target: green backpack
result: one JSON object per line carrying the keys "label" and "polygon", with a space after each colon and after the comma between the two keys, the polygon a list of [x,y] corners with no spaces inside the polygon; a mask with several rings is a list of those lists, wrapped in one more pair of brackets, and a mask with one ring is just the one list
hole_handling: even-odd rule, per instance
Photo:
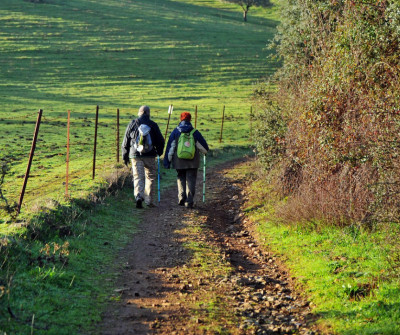
{"label": "green backpack", "polygon": [[193,134],[196,130],[197,129],[193,129],[191,132],[187,133],[181,133],[181,134],[178,140],[177,151],[177,157],[181,159],[185,159],[190,160],[194,158],[195,154],[196,147],[195,144],[195,140]]}

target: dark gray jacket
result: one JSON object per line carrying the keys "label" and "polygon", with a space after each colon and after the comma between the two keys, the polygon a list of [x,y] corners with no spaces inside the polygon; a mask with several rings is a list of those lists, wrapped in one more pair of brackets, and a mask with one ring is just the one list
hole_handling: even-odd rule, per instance
{"label": "dark gray jacket", "polygon": [[[157,155],[161,156],[163,153],[165,141],[162,135],[158,126],[154,121],[150,120],[149,116],[144,114],[138,118],[130,122],[126,130],[122,145],[122,157],[125,162],[129,160],[129,158],[140,157],[156,157]],[[150,152],[141,154],[135,152],[134,147],[135,142],[139,132],[138,129],[141,124],[145,124],[151,128],[150,135],[152,140],[153,148]]]}

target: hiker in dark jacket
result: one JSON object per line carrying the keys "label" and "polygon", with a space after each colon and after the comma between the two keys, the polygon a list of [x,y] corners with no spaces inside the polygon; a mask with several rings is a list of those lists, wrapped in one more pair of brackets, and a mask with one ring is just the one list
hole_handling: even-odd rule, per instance
{"label": "hiker in dark jacket", "polygon": [[155,156],[162,156],[165,142],[158,126],[154,121],[150,120],[150,108],[147,106],[140,106],[138,113],[138,118],[131,121],[127,127],[122,145],[122,156],[125,163],[128,167],[129,160],[131,160],[134,183],[134,194],[137,208],[143,208],[142,201],[144,201],[148,207],[154,207],[154,197],[153,182],[157,175],[157,171],[155,161]]}
{"label": "hiker in dark jacket", "polygon": [[194,131],[193,135],[196,147],[195,154],[193,159],[180,159],[177,155],[178,141],[182,133],[189,133],[194,129],[191,123],[191,114],[188,112],[183,112],[180,117],[181,121],[177,128],[174,129],[169,138],[166,149],[163,163],[165,168],[170,168],[171,164],[173,168],[175,168],[177,172],[178,198],[178,204],[189,208],[193,208],[197,174],[200,163],[200,151],[204,154],[208,153],[209,148],[206,141],[198,130]]}

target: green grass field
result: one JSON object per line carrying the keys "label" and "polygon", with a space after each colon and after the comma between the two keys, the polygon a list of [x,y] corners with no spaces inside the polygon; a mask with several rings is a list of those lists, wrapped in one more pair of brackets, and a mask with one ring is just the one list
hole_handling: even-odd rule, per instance
{"label": "green grass field", "polygon": [[[37,146],[20,219],[30,221],[29,225],[9,224],[10,219],[4,212],[0,213],[0,332],[10,334],[69,334],[86,333],[97,322],[108,299],[112,299],[112,282],[116,278],[117,254],[134,232],[141,216],[132,209],[121,215],[132,203],[132,188],[121,190],[117,198],[110,197],[94,207],[85,200],[89,193],[104,185],[104,177],[116,168],[116,109],[121,109],[121,140],[127,124],[143,103],[151,107],[153,119],[159,123],[162,133],[166,130],[168,105],[174,104],[170,130],[177,124],[182,111],[193,111],[198,107],[198,126],[213,150],[208,157],[210,166],[248,153],[250,97],[256,80],[274,71],[276,65],[269,60],[266,45],[273,36],[277,20],[276,8],[251,10],[247,23],[243,23],[240,7],[214,0],[177,1],[157,0],[46,0],[41,5],[22,0],[1,0],[0,7],[0,163],[10,168],[0,189],[10,203],[18,200],[28,160],[38,109],[44,110]],[[70,191],[73,201],[64,202],[67,110],[71,111]],[[97,177],[93,182],[91,176],[95,111],[96,105],[100,106],[97,156]],[[171,172],[163,171],[163,189],[176,181]],[[219,143],[221,113],[224,105],[226,113],[223,141]]]}
{"label": "green grass field", "polygon": [[[273,72],[276,66],[268,57],[267,43],[273,36],[278,19],[277,8],[250,10],[247,24],[243,22],[240,7],[215,0],[68,0],[47,0],[41,5],[22,0],[0,0],[0,161],[11,166],[1,190],[10,202],[17,201],[26,167],[38,108],[45,110],[22,216],[31,218],[31,226],[9,225],[7,215],[0,213],[0,334],[88,334],[100,317],[107,300],[117,299],[112,284],[118,274],[117,255],[134,232],[142,216],[131,208],[131,189],[120,190],[117,198],[109,197],[96,207],[83,200],[77,200],[49,211],[47,217],[40,215],[39,207],[55,205],[48,198],[64,203],[66,124],[67,109],[72,113],[70,172],[71,180],[70,190],[73,198],[84,198],[103,183],[104,178],[116,165],[116,109],[121,111],[121,140],[126,125],[142,104],[148,104],[163,133],[166,129],[168,104],[174,105],[170,131],[177,123],[180,112],[185,110],[193,112],[197,104],[199,115],[197,127],[205,136],[213,151],[208,157],[211,166],[244,154],[249,143],[249,123],[250,97],[256,80]],[[298,278],[326,330],[343,334],[399,334],[399,285],[398,268],[393,268],[393,255],[388,254],[387,234],[366,232],[356,226],[344,230],[327,227],[315,231],[315,223],[310,223],[309,229],[276,224],[274,210],[279,203],[262,180],[255,182],[249,192],[251,203],[245,212],[259,225],[259,231],[267,246],[283,257],[292,274]],[[97,179],[91,180],[95,106],[100,105],[100,117]],[[251,178],[258,167],[251,165],[237,173],[239,178]],[[219,143],[220,117],[225,104],[226,116],[223,142]],[[163,170],[163,189],[176,181],[172,173]]]}
{"label": "green grass field", "polygon": [[[67,110],[71,110],[71,125],[70,190],[73,197],[84,196],[101,178],[91,181],[91,171],[93,151],[94,120],[96,105],[100,105],[97,175],[105,175],[116,162],[116,109],[121,109],[121,140],[128,121],[135,116],[140,105],[147,104],[151,107],[153,119],[158,122],[163,133],[166,129],[168,105],[174,105],[170,129],[177,124],[181,111],[194,111],[198,105],[198,127],[214,149],[229,146],[244,146],[248,144],[250,97],[254,85],[258,79],[273,72],[276,66],[269,60],[266,45],[273,35],[277,23],[275,10],[254,8],[249,13],[249,21],[244,24],[239,6],[212,0],[203,1],[125,0],[47,0],[40,5],[21,0],[2,0],[0,4],[0,140],[2,163],[9,162],[10,170],[5,179],[3,192],[9,202],[17,201],[25,172],[38,108],[45,110],[22,213],[28,213],[47,197],[63,202],[65,174]],[[220,120],[224,104],[226,113],[223,142],[219,144]]]}

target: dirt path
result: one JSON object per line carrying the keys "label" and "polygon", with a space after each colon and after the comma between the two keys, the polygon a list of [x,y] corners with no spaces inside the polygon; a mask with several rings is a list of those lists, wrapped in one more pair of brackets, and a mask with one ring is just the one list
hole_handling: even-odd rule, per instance
{"label": "dirt path", "polygon": [[259,247],[255,239],[252,224],[246,220],[241,211],[245,196],[245,182],[241,180],[232,181],[225,177],[224,169],[230,168],[229,164],[207,176],[207,203],[201,203],[201,185],[198,189],[196,209],[189,210],[177,205],[175,189],[165,192],[160,207],[146,210],[139,232],[121,255],[126,261],[115,291],[118,297],[105,314],[103,320],[98,329],[101,334],[285,334],[316,334],[308,304],[293,288],[292,279],[273,255]]}

